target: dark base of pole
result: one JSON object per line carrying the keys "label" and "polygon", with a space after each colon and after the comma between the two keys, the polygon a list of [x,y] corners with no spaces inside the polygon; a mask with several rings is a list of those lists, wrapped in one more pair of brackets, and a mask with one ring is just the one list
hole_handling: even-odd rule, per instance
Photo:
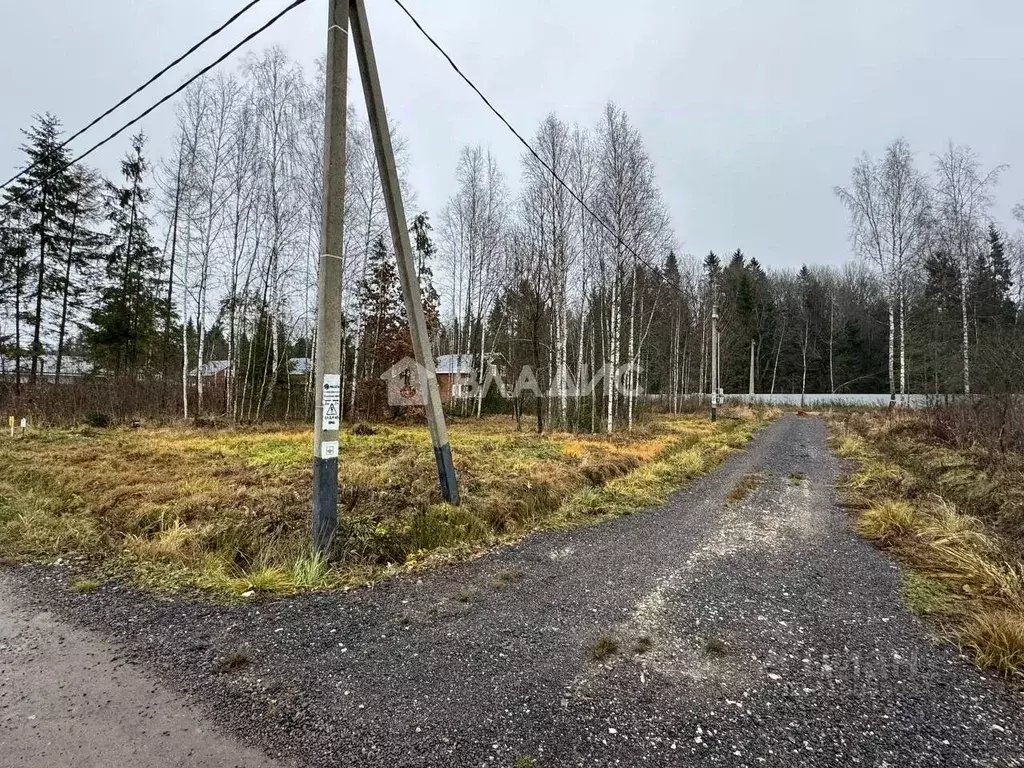
{"label": "dark base of pole", "polygon": [[717,408],[712,406],[711,411],[711,420],[712,422],[716,422],[717,418]]}
{"label": "dark base of pole", "polygon": [[460,505],[460,498],[456,474],[454,468],[450,445],[446,444],[439,447],[435,446],[434,450],[442,496],[445,501],[455,506]]}
{"label": "dark base of pole", "polygon": [[316,553],[327,554],[332,544],[337,526],[338,514],[338,458],[325,459],[314,456],[313,473],[313,514],[312,525],[313,545]]}

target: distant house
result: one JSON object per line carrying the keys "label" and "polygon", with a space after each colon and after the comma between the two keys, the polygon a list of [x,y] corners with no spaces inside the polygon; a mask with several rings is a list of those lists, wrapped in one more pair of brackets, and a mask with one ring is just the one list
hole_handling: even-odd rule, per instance
{"label": "distant house", "polygon": [[442,402],[472,397],[474,392],[474,385],[477,373],[475,368],[473,355],[443,355],[438,357],[436,370]]}
{"label": "distant house", "polygon": [[313,359],[306,357],[292,358],[288,360],[288,370],[290,375],[297,376],[305,376],[313,373]]}
{"label": "distant house", "polygon": [[[473,397],[476,374],[472,355],[443,355],[436,359],[436,373],[442,402],[447,403],[456,400]],[[414,359],[407,357],[397,363],[379,377],[386,382],[388,387],[388,400],[391,405],[408,406],[422,405],[422,386],[417,373],[418,367]]]}
{"label": "distant house", "polygon": [[204,379],[212,379],[215,381],[221,379],[226,378],[230,365],[230,361],[226,360],[213,360],[205,363],[198,369],[194,368],[189,371],[190,378],[196,378],[197,374],[201,374]]}
{"label": "distant house", "polygon": [[[200,369],[193,368],[189,373],[190,377],[195,378],[200,371],[204,379],[212,379],[216,381],[227,377],[230,366],[230,360],[212,360],[203,364]],[[309,375],[312,371],[313,365],[311,358],[289,358],[288,363],[288,375],[299,376]]]}
{"label": "distant house", "polygon": [[[60,382],[67,382],[78,380],[93,373],[95,367],[87,359],[68,355],[64,355],[61,360]],[[57,356],[53,354],[43,354],[38,359],[37,375],[41,381],[49,383],[56,381]],[[15,359],[0,355],[0,376],[14,376],[17,367]],[[32,360],[31,355],[22,355],[20,365],[21,381],[25,383],[31,380]]]}

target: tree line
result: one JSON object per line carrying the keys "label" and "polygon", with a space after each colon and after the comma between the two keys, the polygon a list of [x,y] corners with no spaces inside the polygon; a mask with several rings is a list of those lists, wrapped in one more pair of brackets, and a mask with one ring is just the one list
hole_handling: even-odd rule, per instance
{"label": "tree line", "polygon": [[[864,155],[836,194],[849,211],[854,254],[823,254],[823,261],[848,263],[776,270],[739,251],[697,257],[681,253],[644,139],[624,110],[609,102],[590,125],[570,124],[553,113],[540,122],[519,165],[517,191],[486,146],[465,146],[458,157],[452,196],[438,211],[418,213],[409,223],[431,333],[437,355],[454,355],[482,381],[501,379],[510,391],[476,389],[448,404],[455,413],[509,412],[544,429],[591,431],[630,427],[653,400],[670,409],[683,408],[710,387],[711,312],[720,312],[722,387],[728,392],[830,393],[1020,391],[1022,377],[1023,245],[989,217],[1000,166],[986,170],[971,149],[950,144],[925,174],[905,140],[894,141],[878,161]],[[309,73],[277,48],[249,56],[239,70],[198,80],[177,103],[172,151],[154,161],[142,133],[129,141],[117,180],[70,161],[57,117],[41,115],[25,133],[23,156],[32,169],[4,192],[0,209],[0,392],[6,410],[35,411],[45,418],[77,417],[84,408],[131,415],[224,419],[237,422],[311,416],[323,158],[323,66]],[[366,118],[350,107],[348,121],[343,305],[343,413],[350,420],[388,416],[381,374],[411,351],[375,155]],[[398,130],[393,136],[403,183],[410,159]],[[529,369],[540,396],[511,392]],[[601,370],[607,372],[591,395],[584,385]],[[405,185],[407,208],[416,210],[413,191]]]}

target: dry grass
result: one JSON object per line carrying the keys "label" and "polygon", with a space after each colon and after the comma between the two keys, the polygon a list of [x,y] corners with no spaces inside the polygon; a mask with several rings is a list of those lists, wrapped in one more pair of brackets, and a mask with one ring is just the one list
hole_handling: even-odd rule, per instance
{"label": "dry grass", "polygon": [[869,507],[861,513],[856,522],[857,530],[867,538],[883,543],[893,543],[914,533],[918,516],[913,506],[904,501],[884,500]]}
{"label": "dry grass", "polygon": [[342,432],[339,527],[329,559],[317,559],[308,552],[311,469],[309,432],[297,429],[80,429],[39,431],[24,439],[0,441],[0,560],[26,561],[75,556],[105,570],[154,588],[197,587],[223,594],[276,593],[361,584],[399,568],[460,557],[541,528],[573,526],[663,502],[670,492],[711,467],[748,441],[760,422],[757,418],[723,419],[714,425],[697,416],[656,419],[632,432],[609,435],[538,434],[516,431],[512,420],[497,418],[459,422],[450,429],[463,505],[453,508],[440,500],[428,431],[421,426],[383,426]]}
{"label": "dry grass", "polygon": [[737,503],[742,501],[762,484],[764,477],[761,473],[751,473],[743,476],[731,490],[727,493],[726,497],[727,501]]}
{"label": "dry grass", "polygon": [[1004,674],[1024,674],[1024,562],[1021,558],[1022,544],[1015,521],[1022,518],[1018,489],[1014,482],[1014,460],[1003,457],[995,467],[983,453],[958,452],[936,445],[930,438],[922,416],[913,412],[850,414],[842,421],[833,422],[833,446],[841,455],[856,459],[860,468],[843,486],[848,503],[861,510],[854,525],[862,535],[892,552],[911,570],[904,576],[903,593],[908,606],[922,614],[939,614],[943,619],[943,632],[980,666],[994,668]]}
{"label": "dry grass", "polygon": [[1003,610],[994,610],[973,615],[957,630],[957,639],[961,649],[972,655],[980,666],[996,669],[1005,675],[1019,674],[1024,667],[1024,616],[1020,612]]}

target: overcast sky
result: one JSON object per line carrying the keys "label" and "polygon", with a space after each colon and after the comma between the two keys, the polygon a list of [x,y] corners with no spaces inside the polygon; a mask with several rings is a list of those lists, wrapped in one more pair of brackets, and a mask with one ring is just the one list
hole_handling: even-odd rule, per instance
{"label": "overcast sky", "polygon": [[[948,139],[972,145],[986,165],[1010,163],[997,190],[996,220],[1011,229],[1010,207],[1024,200],[1024,100],[1024,4],[1018,0],[859,0],[843,3],[814,0],[405,0],[412,11],[513,124],[531,137],[538,121],[554,110],[565,120],[593,124],[609,98],[624,107],[645,138],[684,253],[742,250],[772,267],[848,260],[847,220],[831,189],[846,182],[854,158],[864,150],[878,155],[895,136],[906,136],[925,168]],[[76,130],[244,5],[242,0],[0,0],[0,169],[6,178],[23,161],[16,149],[32,114],[50,110]],[[477,142],[491,146],[514,188],[518,185],[520,146],[389,0],[367,0],[386,103],[408,141],[418,206],[437,213],[451,192],[459,147]],[[276,43],[309,66],[325,47],[326,0],[310,0],[252,44],[256,50]],[[232,29],[123,112],[122,123],[282,8],[289,0],[264,0]],[[155,153],[166,150],[174,116],[169,104],[143,122]],[[106,173],[114,173],[127,140],[93,158]],[[78,141],[75,149],[85,148],[121,123],[112,121]]]}

